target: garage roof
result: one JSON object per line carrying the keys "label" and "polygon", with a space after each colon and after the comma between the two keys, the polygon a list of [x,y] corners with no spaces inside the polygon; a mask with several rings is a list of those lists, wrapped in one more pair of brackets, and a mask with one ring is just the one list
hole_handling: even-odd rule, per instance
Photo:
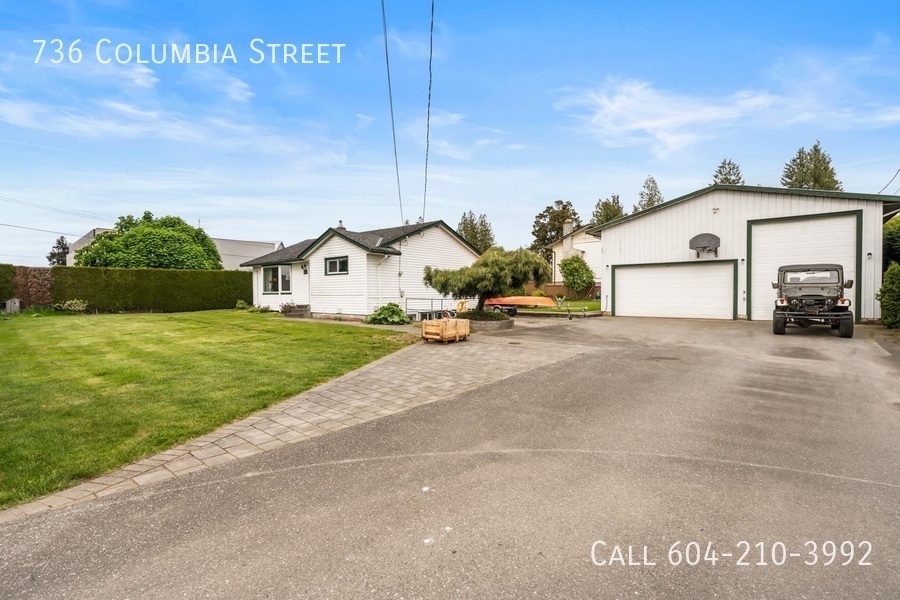
{"label": "garage roof", "polygon": [[817,190],[788,188],[778,188],[755,186],[715,184],[652,207],[588,229],[587,234],[595,235],[603,230],[630,220],[636,219],[679,203],[687,201],[717,190],[729,191],[766,193],[818,197],[841,198],[879,202],[883,203],[884,222],[900,212],[900,196],[870,194]]}

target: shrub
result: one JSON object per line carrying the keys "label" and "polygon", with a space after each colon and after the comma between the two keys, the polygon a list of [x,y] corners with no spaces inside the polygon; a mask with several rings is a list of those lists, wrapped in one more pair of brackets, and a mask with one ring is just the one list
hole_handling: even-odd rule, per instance
{"label": "shrub", "polygon": [[249,307],[248,303],[242,299],[238,299],[235,305],[235,310],[247,310]]}
{"label": "shrub", "polygon": [[883,225],[883,267],[886,271],[892,262],[900,261],[900,216],[896,216]]}
{"label": "shrub", "polygon": [[291,312],[297,309],[298,305],[291,301],[289,301],[280,305],[280,312],[282,313]]}
{"label": "shrub", "polygon": [[16,268],[10,264],[0,264],[0,302],[2,302],[15,297],[15,286],[13,282],[16,272]]}
{"label": "shrub", "polygon": [[260,312],[260,308],[254,305],[250,305],[247,310],[250,313],[256,313]]}
{"label": "shrub", "polygon": [[262,313],[266,313],[271,312],[272,308],[267,305],[262,305],[258,307],[258,312]]}
{"label": "shrub", "polygon": [[395,303],[389,303],[380,307],[374,312],[366,317],[364,321],[370,324],[381,324],[385,325],[389,324],[396,325],[408,324],[412,321],[403,311],[399,305]]}
{"label": "shrub", "polygon": [[882,322],[884,327],[892,329],[900,328],[900,264],[894,262],[888,268],[884,275],[882,285],[877,297],[881,304],[882,316]]}
{"label": "shrub", "polygon": [[543,290],[537,289],[532,292],[531,296],[534,297],[546,297],[546,293]]}
{"label": "shrub", "polygon": [[88,302],[90,306],[101,312],[146,311],[176,312],[234,308],[238,299],[248,303],[252,300],[252,273],[248,271],[182,270],[168,269],[130,269],[91,267],[67,267],[57,266],[52,268],[52,303],[60,303],[77,298]]}
{"label": "shrub", "polygon": [[590,267],[582,257],[576,255],[567,257],[561,260],[559,264],[559,269],[563,277],[564,286],[575,290],[576,294],[590,287],[594,284],[595,275]]}
{"label": "shrub", "polygon": [[506,296],[525,296],[525,289],[523,285],[517,287],[506,290],[503,295]]}
{"label": "shrub", "polygon": [[481,311],[473,310],[471,311],[461,312],[457,314],[457,318],[464,319],[468,319],[474,321],[495,321],[508,320],[510,317],[504,312],[489,310],[483,310]]}
{"label": "shrub", "polygon": [[80,313],[86,312],[88,308],[88,302],[78,299],[73,299],[58,303],[53,304],[51,307],[59,311]]}

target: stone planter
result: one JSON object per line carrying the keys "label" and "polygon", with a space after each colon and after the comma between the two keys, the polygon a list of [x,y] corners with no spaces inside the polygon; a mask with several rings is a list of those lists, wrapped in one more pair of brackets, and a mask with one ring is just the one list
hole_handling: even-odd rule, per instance
{"label": "stone planter", "polygon": [[285,311],[282,313],[285,318],[312,318],[311,310],[309,305],[300,305],[288,311]]}

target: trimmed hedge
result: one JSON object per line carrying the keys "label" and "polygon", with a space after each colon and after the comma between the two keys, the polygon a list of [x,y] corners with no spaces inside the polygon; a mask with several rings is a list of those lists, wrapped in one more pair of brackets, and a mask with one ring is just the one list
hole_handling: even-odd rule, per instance
{"label": "trimmed hedge", "polygon": [[15,286],[13,282],[16,272],[16,270],[14,266],[10,264],[0,264],[0,302],[4,302],[14,297],[15,297]]}
{"label": "trimmed hedge", "polygon": [[882,323],[886,328],[895,329],[900,328],[900,264],[895,262],[890,265],[884,274],[882,286],[876,298],[880,301],[882,313]]}
{"label": "trimmed hedge", "polygon": [[248,271],[194,270],[168,269],[137,269],[57,266],[52,268],[53,283],[52,288],[53,303],[61,303],[75,299],[87,301],[90,309],[102,312],[137,311],[181,312],[233,308],[239,299],[252,304],[252,273]]}

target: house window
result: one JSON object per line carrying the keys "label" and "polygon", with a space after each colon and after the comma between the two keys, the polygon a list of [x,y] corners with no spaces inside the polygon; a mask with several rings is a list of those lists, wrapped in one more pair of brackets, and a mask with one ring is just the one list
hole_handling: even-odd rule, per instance
{"label": "house window", "polygon": [[281,265],[283,266],[265,267],[263,270],[263,292],[265,293],[278,294],[276,293],[289,294],[291,291],[291,269],[290,265]]}
{"label": "house window", "polygon": [[325,275],[340,275],[349,273],[349,263],[347,255],[342,257],[325,258]]}

